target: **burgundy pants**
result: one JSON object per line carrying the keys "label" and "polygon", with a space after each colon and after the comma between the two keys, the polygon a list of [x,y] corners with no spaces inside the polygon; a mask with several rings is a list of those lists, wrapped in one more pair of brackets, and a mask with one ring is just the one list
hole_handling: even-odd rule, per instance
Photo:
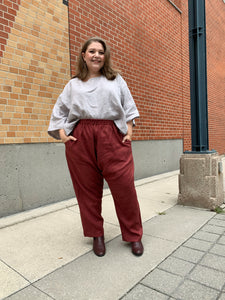
{"label": "burgundy pants", "polygon": [[103,220],[101,214],[103,186],[103,177],[107,181],[113,197],[117,215],[120,225],[123,240],[129,242],[140,241],[143,232],[139,206],[134,183],[134,166],[131,145],[131,141],[122,142],[123,136],[118,130],[113,121],[103,120],[81,120],[75,128],[72,135],[77,138],[77,141],[71,141],[66,142],[66,156],[75,192],[79,205],[84,234],[85,236],[96,237],[104,235]]}

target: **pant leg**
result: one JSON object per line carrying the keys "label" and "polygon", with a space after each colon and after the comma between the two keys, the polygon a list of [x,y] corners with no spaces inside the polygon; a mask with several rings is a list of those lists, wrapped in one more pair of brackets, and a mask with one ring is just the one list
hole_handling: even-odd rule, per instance
{"label": "pant leg", "polygon": [[103,177],[96,163],[96,158],[94,138],[91,126],[84,126],[81,121],[75,128],[73,134],[77,139],[77,141],[68,141],[66,144],[66,157],[69,169],[75,192],[78,202],[84,234],[85,236],[94,237],[101,236],[104,234],[103,225],[103,219],[101,215],[101,209],[103,186]]}
{"label": "pant leg", "polygon": [[99,167],[102,171],[103,176],[107,181],[111,191],[114,201],[117,214],[121,229],[123,240],[130,242],[138,241],[141,239],[143,232],[140,210],[135,187],[134,182],[134,167],[131,143],[130,141],[122,142],[123,135],[119,133],[114,123],[111,127],[106,130],[105,134],[101,131],[97,146],[98,160]]}

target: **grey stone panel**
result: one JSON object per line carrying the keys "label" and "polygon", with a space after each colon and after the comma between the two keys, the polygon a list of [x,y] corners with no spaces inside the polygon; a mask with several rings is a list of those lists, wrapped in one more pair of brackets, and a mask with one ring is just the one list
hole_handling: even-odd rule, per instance
{"label": "grey stone panel", "polygon": [[0,217],[55,202],[60,201],[74,197],[74,194],[64,154],[64,145],[60,144],[31,144],[17,145],[0,145],[0,167],[1,171],[0,176]]}
{"label": "grey stone panel", "polygon": [[[64,144],[60,143],[44,143],[40,144],[16,144],[0,145],[0,213],[0,217],[31,209],[52,203],[72,198],[75,196],[66,161]],[[135,179],[145,178],[154,175],[179,169],[179,159],[183,149],[182,140],[161,140],[159,141],[133,141],[132,145],[135,164]]]}
{"label": "grey stone panel", "polygon": [[0,216],[4,216],[10,213],[14,213],[22,210],[22,199],[20,194],[20,190],[18,180],[19,174],[19,170],[22,164],[19,160],[18,154],[15,150],[15,146],[1,146],[0,151]]}
{"label": "grey stone panel", "polygon": [[151,176],[179,169],[179,163],[180,157],[183,152],[183,140],[155,140],[137,141],[133,141],[132,144],[133,153],[135,165],[135,179],[145,178]]}

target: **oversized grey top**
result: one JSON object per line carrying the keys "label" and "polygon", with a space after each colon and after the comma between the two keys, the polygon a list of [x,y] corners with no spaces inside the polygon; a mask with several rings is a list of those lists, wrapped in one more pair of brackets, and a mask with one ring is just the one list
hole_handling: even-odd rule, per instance
{"label": "oversized grey top", "polygon": [[102,76],[92,78],[85,82],[77,78],[71,79],[67,84],[57,100],[52,113],[48,130],[49,135],[56,139],[60,139],[59,133],[59,129],[64,129],[66,134],[69,135],[74,128],[77,122],[81,119],[96,119],[113,120],[115,124],[124,135],[127,133],[127,122],[140,116],[132,96],[126,83],[120,74],[113,80],[108,80],[105,76],[101,75]]}

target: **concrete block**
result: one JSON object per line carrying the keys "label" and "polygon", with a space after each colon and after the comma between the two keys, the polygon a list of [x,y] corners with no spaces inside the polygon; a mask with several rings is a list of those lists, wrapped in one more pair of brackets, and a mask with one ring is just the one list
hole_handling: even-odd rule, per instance
{"label": "concrete block", "polygon": [[162,269],[171,273],[182,276],[185,276],[190,273],[190,271],[194,268],[195,264],[189,262],[173,257],[168,257],[166,260],[161,263],[158,267],[160,269]]}
{"label": "concrete block", "polygon": [[204,253],[204,252],[198,250],[192,249],[185,247],[181,247],[177,249],[172,255],[175,257],[185,260],[189,262],[195,263],[199,262],[202,257],[203,257]]}
{"label": "concrete block", "polygon": [[166,214],[150,220],[144,223],[144,233],[150,235],[169,240],[182,243],[187,239],[211,218],[215,213],[209,211],[196,209],[196,208],[185,207],[178,205],[166,211]]}
{"label": "concrete block", "polygon": [[[144,254],[140,257],[134,257],[130,249],[130,245],[121,241],[121,236],[112,240],[106,244],[107,254],[101,258],[95,256],[93,252],[88,253],[84,256],[79,257],[79,258],[46,276],[34,284],[38,288],[55,299],[62,299],[66,300],[77,299],[81,300],[94,299],[118,300],[134,287],[137,283],[153,269],[173,251],[179,245],[172,242],[150,237],[144,235],[143,241],[145,250]],[[165,285],[161,277],[160,282]]]}
{"label": "concrete block", "polygon": [[213,289],[209,288],[204,285],[198,284],[200,283],[189,281],[191,280],[186,280],[178,289],[172,296],[177,299],[188,300],[201,300],[199,299],[210,300],[217,299],[217,298],[220,293],[220,292]]}
{"label": "concrete block", "polygon": [[122,298],[122,300],[147,300],[152,299],[163,300],[167,300],[168,298],[169,297],[165,295],[156,291],[141,284],[138,284],[137,286],[130,291],[127,295]]}
{"label": "concrete block", "polygon": [[221,290],[224,284],[224,279],[225,275],[223,272],[215,270],[202,266],[196,266],[196,267],[193,271],[189,276],[190,279],[198,282],[213,288]]}
{"label": "concrete block", "polygon": [[222,236],[218,241],[219,244],[221,244],[225,245],[225,236]]}
{"label": "concrete block", "polygon": [[[81,225],[80,216],[76,214],[68,209],[65,209],[48,215],[30,220],[26,222],[22,223],[2,229],[0,235],[0,240],[4,240],[4,243],[0,243],[0,259],[5,262],[31,282],[39,279],[49,273],[73,260],[87,252],[92,250],[92,239],[84,239]],[[105,229],[106,241],[120,234],[119,228],[109,224],[105,224]],[[16,249],[22,249],[19,253]]]}
{"label": "concrete block", "polygon": [[183,277],[173,274],[170,273],[163,270],[155,269],[146,277],[140,282],[143,283],[143,284],[158,291],[163,293],[170,294],[177,288],[182,281],[183,279]]}
{"label": "concrete block", "polygon": [[0,299],[2,299],[13,293],[18,290],[24,288],[24,287],[29,285],[29,282],[26,280],[15,271],[11,268],[9,267],[1,261],[0,262]]}
{"label": "concrete block", "polygon": [[223,227],[221,227],[213,225],[207,224],[209,225],[205,225],[201,230],[206,232],[219,234],[223,234],[224,230],[225,231]]}
{"label": "concrete block", "polygon": [[214,219],[213,219],[209,221],[208,224],[213,225],[220,227],[223,227],[225,231],[225,218],[224,220]]}
{"label": "concrete block", "polygon": [[194,238],[190,238],[188,241],[183,244],[186,248],[187,247],[198,250],[203,251],[207,251],[212,247],[212,243],[211,243],[207,241],[199,240]]}
{"label": "concrete block", "polygon": [[224,213],[222,214],[218,214],[214,217],[216,218],[214,219],[225,220],[225,214]]}
{"label": "concrete block", "polygon": [[7,300],[18,300],[25,299],[30,300],[28,299],[37,300],[51,300],[52,298],[47,295],[36,288],[32,286],[28,286],[28,287],[8,297],[7,296]]}
{"label": "concrete block", "polygon": [[219,237],[219,235],[217,234],[207,232],[201,231],[198,232],[193,236],[194,238],[210,242],[215,242]]}
{"label": "concrete block", "polygon": [[210,253],[216,254],[221,256],[225,256],[225,245],[221,245],[218,244],[214,245],[212,249],[211,248]]}
{"label": "concrete block", "polygon": [[206,255],[201,262],[201,265],[207,266],[207,267],[219,270],[220,271],[225,272],[225,257],[223,257],[213,254],[209,253],[211,254],[206,254]]}
{"label": "concrete block", "polygon": [[179,188],[178,204],[198,207],[210,209],[212,210],[221,205],[224,201],[224,190],[223,175],[219,168],[219,164],[222,163],[222,157],[215,153],[210,154],[184,154],[181,156],[180,163]]}

